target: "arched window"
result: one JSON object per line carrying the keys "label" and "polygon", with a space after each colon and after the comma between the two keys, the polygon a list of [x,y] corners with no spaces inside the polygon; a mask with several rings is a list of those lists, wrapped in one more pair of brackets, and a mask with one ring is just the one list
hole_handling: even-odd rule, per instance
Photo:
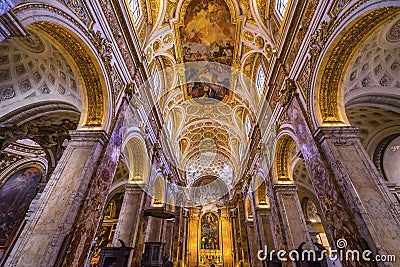
{"label": "arched window", "polygon": [[269,205],[267,197],[267,193],[266,186],[264,181],[263,180],[257,189],[258,207],[269,207]]}
{"label": "arched window", "polygon": [[249,135],[251,128],[251,124],[249,116],[246,116],[245,127],[247,137],[248,135],[249,137]]}
{"label": "arched window", "polygon": [[245,200],[245,204],[246,218],[248,221],[252,221],[253,220],[253,216],[251,203],[251,199],[247,196]]}
{"label": "arched window", "polygon": [[141,14],[140,5],[138,0],[129,0],[129,6],[133,16],[135,23],[139,20]]}
{"label": "arched window", "polygon": [[161,176],[158,176],[155,181],[154,185],[153,186],[153,206],[161,206],[163,205],[164,195],[164,185],[163,180]]}
{"label": "arched window", "polygon": [[157,95],[159,94],[161,90],[160,90],[161,85],[159,73],[157,68],[155,68],[153,72],[153,83],[155,95],[158,99],[159,96]]}
{"label": "arched window", "polygon": [[256,88],[259,95],[261,95],[265,81],[266,77],[265,78],[265,73],[262,65],[260,65],[260,66],[257,73],[256,82]]}
{"label": "arched window", "polygon": [[277,0],[276,4],[276,8],[278,13],[281,17],[283,17],[288,3],[288,0]]}

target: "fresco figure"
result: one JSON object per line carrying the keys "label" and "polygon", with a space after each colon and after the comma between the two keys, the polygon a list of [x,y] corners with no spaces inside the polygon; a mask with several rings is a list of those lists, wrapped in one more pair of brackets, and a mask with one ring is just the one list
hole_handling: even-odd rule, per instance
{"label": "fresco figure", "polygon": [[[189,4],[184,21],[184,25],[181,30],[182,42],[182,51],[184,62],[209,61],[231,66],[233,61],[234,47],[235,26],[231,22],[231,17],[229,9],[224,0],[212,0],[208,1],[198,0],[194,0]],[[211,98],[219,100],[223,100],[230,86],[231,74],[228,69],[221,71],[205,68],[202,73],[198,74],[201,81],[208,80],[210,83],[206,85],[202,84],[202,88],[198,85],[189,84],[188,89],[188,94],[194,98]],[[220,85],[222,81],[224,85]]]}

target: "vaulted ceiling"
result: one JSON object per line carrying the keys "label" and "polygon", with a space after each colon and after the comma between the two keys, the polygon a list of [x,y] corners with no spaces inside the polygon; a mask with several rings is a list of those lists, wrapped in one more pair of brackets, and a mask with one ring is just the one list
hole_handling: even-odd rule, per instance
{"label": "vaulted ceiling", "polygon": [[[233,0],[163,0],[144,0],[136,2],[129,0],[136,31],[141,42],[150,74],[149,84],[152,88],[156,103],[161,111],[164,120],[163,143],[170,148],[170,158],[185,174],[185,183],[189,186],[205,175],[230,177],[228,184],[233,187],[247,163],[246,159],[252,134],[257,124],[256,115],[259,111],[263,92],[258,93],[255,83],[256,74],[261,65],[266,72],[275,43],[275,37],[280,19],[271,7],[276,2]],[[266,23],[266,17],[272,14],[277,23]],[[143,17],[137,14],[136,4],[139,4]]]}

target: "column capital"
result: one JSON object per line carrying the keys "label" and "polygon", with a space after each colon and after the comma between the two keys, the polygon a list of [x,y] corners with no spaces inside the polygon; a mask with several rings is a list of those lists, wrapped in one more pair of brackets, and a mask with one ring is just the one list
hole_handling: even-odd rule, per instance
{"label": "column capital", "polygon": [[279,193],[285,195],[295,195],[297,192],[297,185],[293,184],[275,184],[273,187],[274,190]]}
{"label": "column capital", "polygon": [[270,206],[266,207],[258,207],[258,205],[255,209],[256,212],[262,215],[266,214],[270,214],[271,212],[271,208]]}
{"label": "column capital", "polygon": [[314,138],[315,137],[317,141],[321,142],[325,140],[326,139],[330,139],[335,141],[335,143],[345,144],[349,142],[346,140],[352,140],[356,138],[357,138],[358,128],[351,126],[333,126],[331,127],[321,127],[316,130],[314,134]]}
{"label": "column capital", "polygon": [[73,130],[68,132],[71,138],[71,141],[76,142],[99,142],[103,145],[108,142],[109,138],[108,134],[105,131],[101,130]]}
{"label": "column capital", "polygon": [[144,191],[144,189],[141,185],[134,183],[127,183],[123,186],[125,187],[125,192],[131,192]]}
{"label": "column capital", "polygon": [[238,214],[237,208],[233,208],[229,210],[230,217],[232,218],[236,218],[237,216],[237,212]]}

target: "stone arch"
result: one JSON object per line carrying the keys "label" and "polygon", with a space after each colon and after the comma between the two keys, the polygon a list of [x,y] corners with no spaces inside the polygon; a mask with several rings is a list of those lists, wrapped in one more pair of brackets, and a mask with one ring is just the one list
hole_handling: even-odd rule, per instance
{"label": "stone arch", "polygon": [[0,59],[2,68],[0,72],[1,102],[0,118],[5,121],[9,121],[18,114],[18,124],[30,117],[25,110],[41,106],[41,113],[48,112],[43,106],[52,103],[58,103],[58,109],[63,110],[73,117],[79,116],[82,107],[81,98],[81,94],[79,90],[80,84],[78,76],[78,72],[73,64],[63,55],[63,51],[54,46],[50,40],[40,35],[39,31],[29,30],[29,35],[25,37],[5,39],[0,45]]}
{"label": "stone arch", "polygon": [[163,177],[161,175],[157,175],[156,179],[154,181],[152,188],[153,188],[152,193],[152,198],[153,196],[152,202],[152,206],[163,206],[165,202],[165,186]]}
{"label": "stone arch", "polygon": [[[398,28],[400,24],[400,17],[394,17],[382,23],[375,28],[367,38],[362,40],[350,57],[348,66],[345,71],[343,89],[344,112],[349,124],[358,128],[357,136],[377,169],[385,180],[393,180],[387,184],[390,188],[396,188],[396,179],[388,179],[388,174],[399,172],[400,169],[390,166],[394,163],[386,161],[395,161],[396,151],[391,151],[387,146],[394,147],[396,142],[392,142],[400,133],[400,81],[399,77],[400,67],[400,39],[398,36]],[[394,174],[395,177],[399,175]]]}
{"label": "stone arch", "polygon": [[[108,41],[102,37],[100,33],[93,30],[89,30],[79,22],[69,15],[70,10],[62,10],[51,5],[35,3],[17,6],[13,11],[24,26],[41,33],[46,39],[50,40],[52,44],[63,51],[63,56],[76,67],[80,74],[82,94],[83,98],[82,103],[81,115],[78,128],[85,128],[108,129],[110,125],[113,110],[109,111],[108,108],[114,106],[111,102],[113,97],[110,89],[111,85],[109,76],[110,72],[111,48]],[[39,9],[42,14],[37,14]]]}
{"label": "stone arch", "polygon": [[[342,80],[349,65],[349,60],[342,59],[349,59],[358,49],[360,44],[369,33],[384,23],[391,20],[400,13],[399,2],[392,1],[385,8],[379,7],[378,3],[363,7],[352,14],[353,20],[342,20],[340,25],[328,26],[320,30],[319,34],[323,36],[319,39],[312,40],[316,47],[312,46],[318,56],[322,48],[318,46],[322,43],[323,51],[323,56],[317,59],[316,78],[311,87],[311,102],[312,114],[314,122],[317,126],[344,125],[348,125],[349,123],[344,110],[344,102],[343,98],[344,92]],[[337,37],[333,40],[329,40],[327,33]]]}
{"label": "stone arch", "polygon": [[255,180],[255,192],[254,197],[255,203],[258,208],[269,208],[269,200],[267,196],[267,187],[263,177],[262,176],[258,174],[256,179]]}
{"label": "stone arch", "polygon": [[252,201],[250,197],[250,196],[247,195],[245,198],[244,205],[245,203],[245,208],[246,220],[248,221],[252,221],[254,219],[252,205]]}
{"label": "stone arch", "polygon": [[[30,165],[39,166],[40,166],[44,173],[48,173],[48,162],[45,158],[39,157],[34,158],[26,157],[28,158],[23,158],[11,164],[2,170],[0,174],[0,188],[2,185],[12,173],[23,168],[29,167]],[[43,177],[43,181],[46,180],[46,177]]]}
{"label": "stone arch", "polygon": [[297,145],[293,137],[288,134],[284,133],[277,137],[278,138],[275,149],[274,163],[274,167],[275,181],[280,184],[292,184],[293,182],[291,163],[293,151]]}
{"label": "stone arch", "polygon": [[113,181],[109,191],[111,192],[122,186],[123,186],[129,182],[129,178],[130,174],[128,166],[127,166],[125,161],[122,159],[120,159],[117,166],[116,173],[115,173]]}
{"label": "stone arch", "polygon": [[124,147],[123,152],[125,162],[129,170],[129,182],[138,183],[146,183],[148,180],[148,165],[147,154],[144,143],[142,139],[138,134],[133,133],[128,135],[124,143]]}

